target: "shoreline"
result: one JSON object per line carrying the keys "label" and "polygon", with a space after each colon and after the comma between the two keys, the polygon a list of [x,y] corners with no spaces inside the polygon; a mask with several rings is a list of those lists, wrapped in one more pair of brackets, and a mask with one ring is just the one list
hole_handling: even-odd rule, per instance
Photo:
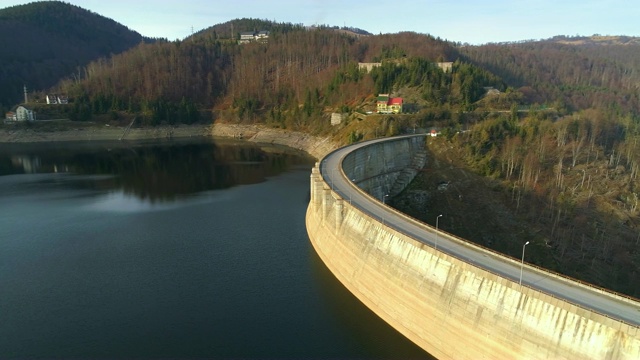
{"label": "shoreline", "polygon": [[318,160],[339,146],[326,137],[313,136],[306,133],[270,128],[260,125],[227,124],[217,123],[218,124],[196,125],[162,126],[143,128],[132,128],[127,131],[125,127],[89,126],[83,126],[79,124],[78,127],[61,129],[29,128],[16,128],[4,127],[0,129],[0,143],[34,143],[80,141],[115,141],[119,140],[130,141],[149,139],[167,139],[197,137],[210,137],[233,138],[245,141],[260,143],[278,144],[305,151]]}
{"label": "shoreline", "polygon": [[319,160],[327,154],[339,147],[339,144],[333,142],[327,137],[314,136],[307,133],[271,128],[259,125],[225,124],[213,124],[210,128],[210,134],[215,137],[234,138],[257,143],[265,143],[282,145],[304,151]]}

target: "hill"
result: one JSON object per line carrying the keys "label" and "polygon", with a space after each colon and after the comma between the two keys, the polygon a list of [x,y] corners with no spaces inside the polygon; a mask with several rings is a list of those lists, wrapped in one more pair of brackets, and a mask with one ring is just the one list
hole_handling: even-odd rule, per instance
{"label": "hill", "polygon": [[640,45],[640,38],[627,36],[610,36],[595,35],[591,36],[577,36],[573,37],[563,36],[556,36],[545,41],[564,44],[584,46],[592,46],[615,45]]}
{"label": "hill", "polygon": [[0,54],[0,81],[3,85],[0,89],[0,110],[5,110],[23,97],[23,86],[26,85],[30,91],[46,89],[54,85],[64,77],[68,77],[93,60],[122,52],[144,42],[153,41],[110,19],[75,6],[58,1],[43,1],[0,9],[0,46],[3,50]]}
{"label": "hill", "polygon": [[573,111],[589,108],[606,108],[623,113],[633,112],[637,115],[640,108],[640,95],[637,84],[640,83],[640,38],[620,36],[610,36],[574,37],[558,36],[547,40],[460,47],[460,51],[465,60],[495,73],[511,86],[521,91],[528,102],[553,104],[555,107]]}
{"label": "hill", "polygon": [[[308,28],[301,25],[256,19],[237,19],[205,29],[184,40],[144,45],[110,59],[92,63],[85,67],[81,81],[67,81],[58,88],[78,98],[73,117],[87,119],[93,113],[106,114],[113,111],[144,115],[144,123],[151,124],[172,121],[193,122],[199,113],[231,121],[265,122],[278,127],[295,128],[318,128],[318,120],[330,112],[371,111],[376,93],[390,92],[398,96],[406,96],[412,102],[406,107],[416,114],[414,124],[422,125],[434,118],[456,118],[453,122],[463,128],[478,116],[458,116],[471,111],[510,111],[533,107],[554,109],[560,115],[595,107],[620,114],[639,114],[640,98],[636,84],[640,82],[640,46],[637,39],[625,37],[555,38],[547,40],[477,46],[464,46],[444,41],[429,35],[407,32],[369,36],[362,30],[351,31],[328,26]],[[238,45],[239,33],[270,31],[268,41]],[[442,61],[454,63],[453,71],[442,74],[432,67]],[[356,67],[361,62],[384,63],[367,74]],[[489,88],[495,89],[492,96],[484,96]]]}
{"label": "hill", "polygon": [[[242,19],[203,30],[186,40],[142,45],[108,60],[93,62],[85,68],[84,77],[67,81],[60,85],[60,90],[75,98],[72,118],[87,119],[93,114],[137,113],[146,125],[167,122],[193,122],[196,108],[202,113],[213,111],[213,116],[230,121],[263,122],[276,126],[296,130],[317,129],[326,125],[324,120],[329,112],[367,111],[375,107],[374,96],[380,92],[393,92],[407,86],[417,87],[425,106],[431,101],[437,108],[447,103],[457,106],[467,105],[479,99],[484,86],[495,86],[504,89],[504,84],[496,77],[481,69],[468,64],[455,64],[456,73],[445,72],[436,66],[437,61],[456,57],[456,49],[450,44],[423,34],[405,33],[377,36],[365,36],[328,27],[307,28],[293,24],[280,24],[258,20]],[[238,44],[239,32],[269,31],[268,39],[244,44]],[[358,62],[381,62],[382,66],[376,67],[368,73],[359,69]]]}

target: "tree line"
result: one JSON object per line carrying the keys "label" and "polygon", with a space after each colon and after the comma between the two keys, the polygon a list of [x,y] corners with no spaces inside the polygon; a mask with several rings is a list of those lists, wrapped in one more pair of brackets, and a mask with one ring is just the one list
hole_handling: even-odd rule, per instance
{"label": "tree line", "polygon": [[[177,115],[176,122],[198,121],[179,114],[194,113],[181,110],[186,104],[201,111],[212,111],[235,121],[264,122],[273,126],[296,129],[318,129],[326,125],[321,121],[326,110],[346,112],[356,109],[363,99],[385,92],[392,92],[404,86],[421,88],[423,102],[439,106],[470,108],[484,93],[484,86],[494,86],[503,90],[507,87],[498,77],[470,63],[456,61],[451,72],[446,73],[434,64],[453,51],[450,45],[426,35],[401,33],[394,35],[359,38],[327,27],[308,29],[291,23],[268,27],[260,22],[249,22],[251,29],[268,28],[270,32],[268,43],[239,44],[221,35],[231,28],[241,31],[244,20],[233,26],[227,25],[202,32],[182,41],[160,41],[153,44],[141,44],[125,53],[90,63],[77,76],[61,83],[59,90],[80,100],[74,102],[74,118],[85,120],[91,111],[96,114],[123,111],[140,114],[148,125],[169,120],[156,112]],[[358,68],[358,61],[384,57],[383,65],[368,73]],[[411,39],[435,46],[424,47],[424,54],[407,46]]]}
{"label": "tree line", "polygon": [[[542,243],[546,255],[530,260],[539,265],[585,281],[637,297],[640,293],[637,285],[640,279],[640,242],[638,217],[640,210],[638,199],[640,195],[640,118],[629,115],[619,117],[602,110],[588,109],[558,118],[541,112],[533,112],[524,117],[500,115],[478,123],[467,132],[449,135],[449,140],[463,151],[465,163],[478,173],[499,181],[501,191],[510,199],[512,211],[532,224],[527,233],[537,234],[537,243]],[[522,243],[504,244],[506,252],[518,258]]]}
{"label": "tree line", "polygon": [[605,109],[620,114],[632,113],[637,114],[640,104],[640,96],[637,85],[640,81],[640,44],[578,45],[548,40],[542,41],[508,44],[491,44],[480,46],[466,46],[460,48],[461,55],[468,61],[490,71],[499,76],[511,86],[522,91],[530,103],[546,103],[571,112],[589,108]]}

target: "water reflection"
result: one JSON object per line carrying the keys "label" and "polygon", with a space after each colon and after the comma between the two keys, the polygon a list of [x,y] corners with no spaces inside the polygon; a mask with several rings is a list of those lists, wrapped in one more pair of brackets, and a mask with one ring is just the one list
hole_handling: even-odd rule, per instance
{"label": "water reflection", "polygon": [[19,155],[15,156],[11,156],[11,164],[17,168],[22,168],[25,173],[37,173],[40,166],[40,158],[37,156],[24,156]]}
{"label": "water reflection", "polygon": [[[309,171],[314,160],[285,149],[226,142],[191,142],[187,143],[139,144],[57,144],[0,146],[0,186],[0,290],[0,358],[250,358],[417,359],[425,357],[421,351],[368,310],[335,279],[310,247],[304,220],[309,198]],[[24,167],[23,163],[11,161],[13,156],[38,160],[38,166]],[[231,186],[261,182],[253,186]],[[179,202],[166,200],[180,196]]]}
{"label": "water reflection", "polygon": [[[152,203],[172,201],[198,192],[227,188],[238,185],[259,183],[296,165],[311,163],[311,159],[302,153],[284,147],[265,146],[225,140],[215,141],[190,141],[127,143],[117,142],[58,144],[16,144],[0,146],[0,175],[43,173],[70,173],[74,175],[73,187],[91,190],[119,190],[120,194],[113,195],[104,202],[114,204],[126,202],[129,196]],[[78,175],[92,175],[82,177]]]}
{"label": "water reflection", "polygon": [[120,191],[108,193],[97,198],[88,206],[88,210],[93,210],[115,212],[129,213],[151,211],[160,211],[173,209],[182,206],[182,204],[178,202],[171,202],[165,201],[158,203],[154,203],[142,200],[142,201],[135,197],[126,194]]}

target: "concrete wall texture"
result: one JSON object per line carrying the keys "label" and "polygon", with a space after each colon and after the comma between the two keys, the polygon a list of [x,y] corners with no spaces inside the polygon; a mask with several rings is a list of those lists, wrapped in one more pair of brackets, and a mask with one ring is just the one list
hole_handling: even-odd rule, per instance
{"label": "concrete wall texture", "polygon": [[417,136],[398,140],[392,140],[372,146],[365,147],[346,156],[343,163],[343,171],[346,177],[355,181],[360,189],[376,198],[381,200],[384,195],[394,196],[401,192],[413,179],[419,170],[424,166],[426,159],[424,136]]}
{"label": "concrete wall texture", "polygon": [[[583,308],[501,277],[435,250],[431,247],[394,230],[365,214],[335,193],[322,177],[316,165],[311,174],[311,199],[306,218],[308,232],[313,246],[325,264],[342,283],[371,310],[412,341],[439,359],[640,359],[640,329]],[[379,199],[400,183],[409,183],[402,179],[406,169],[418,166],[424,153],[424,141],[412,138],[369,145],[347,156],[343,162],[344,174],[372,195],[370,200]],[[450,236],[441,232],[440,236]]]}

